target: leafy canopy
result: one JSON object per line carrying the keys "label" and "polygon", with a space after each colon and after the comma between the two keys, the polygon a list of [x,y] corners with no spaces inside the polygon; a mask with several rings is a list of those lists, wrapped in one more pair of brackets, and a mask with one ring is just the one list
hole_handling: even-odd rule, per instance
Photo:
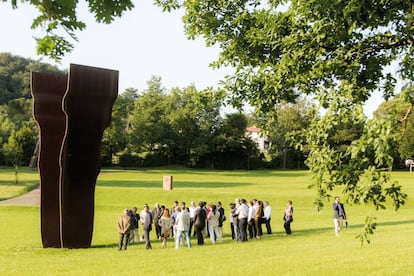
{"label": "leafy canopy", "polygon": [[[224,89],[230,92],[232,103],[239,108],[246,102],[255,107],[261,112],[273,112],[280,101],[293,102],[302,94],[315,95],[322,107],[328,108],[326,114],[314,120],[307,136],[302,140],[310,149],[308,164],[315,177],[319,198],[316,203],[320,206],[322,197],[330,197],[329,191],[336,185],[344,185],[344,191],[352,202],[371,202],[377,208],[383,208],[386,198],[391,198],[397,210],[404,203],[406,195],[400,191],[400,186],[381,174],[382,169],[391,170],[393,157],[388,152],[398,137],[393,136],[389,120],[366,121],[362,113],[362,105],[374,90],[381,90],[386,100],[393,95],[397,75],[404,82],[411,84],[414,77],[414,3],[410,0],[290,0],[231,0],[154,0],[165,11],[184,9],[183,23],[189,39],[201,36],[205,39],[207,46],[218,45],[222,50],[214,66],[233,66],[236,72],[224,81]],[[37,1],[25,1],[36,6],[41,14],[34,22],[33,27],[44,26],[47,36],[38,40],[38,52],[58,59],[73,48],[72,44],[54,32],[61,27],[75,40],[75,31],[84,29],[86,25],[77,19],[75,11],[78,2],[73,0]],[[129,0],[107,1],[86,1],[98,22],[109,23],[115,18],[134,6]],[[357,124],[365,124],[359,138],[344,151],[331,146],[326,141],[338,134],[330,129],[341,129],[337,126],[344,122],[348,124],[352,120]],[[11,0],[13,7],[17,6],[17,0]]]}
{"label": "leafy canopy", "polygon": [[[326,112],[320,118],[316,117],[303,135],[291,134],[297,146],[309,148],[307,164],[313,173],[317,196],[315,203],[319,208],[323,206],[323,200],[330,197],[335,186],[342,186],[349,202],[373,204],[376,209],[385,208],[385,201],[390,198],[396,210],[405,203],[406,196],[399,185],[382,172],[391,170],[393,161],[390,152],[398,137],[391,131],[390,120],[367,120],[362,111],[362,106],[374,90],[380,90],[386,100],[393,95],[397,76],[404,82],[410,83],[414,78],[414,23],[414,2],[402,0],[348,0],[290,0],[236,0],[232,1],[188,0],[156,0],[157,4],[167,11],[182,8],[185,12],[183,18],[185,29],[189,38],[202,36],[208,46],[217,45],[221,48],[221,53],[214,66],[233,66],[236,73],[227,77],[223,87],[229,92],[234,105],[240,107],[247,102],[261,112],[276,113],[277,106],[281,101],[294,102],[301,95],[314,95]],[[345,125],[364,126],[346,147],[333,146],[330,142],[336,140]],[[361,235],[362,239],[368,240],[367,235]],[[367,218],[367,223],[372,224],[372,220]],[[372,225],[365,229],[373,229]]]}
{"label": "leafy canopy", "polygon": [[350,101],[359,102],[367,100],[372,90],[381,89],[387,99],[392,94],[395,83],[395,75],[384,71],[393,61],[398,60],[401,79],[413,80],[414,51],[413,44],[414,25],[413,2],[399,0],[379,1],[369,0],[365,1],[317,0],[270,1],[250,0],[218,1],[202,0],[183,1],[170,0],[159,0],[154,1],[166,10],[180,7],[186,9],[183,19],[188,38],[204,37],[207,45],[218,44],[222,50],[220,57],[215,64],[217,66],[230,65],[236,68],[236,73],[227,79],[226,88],[233,92],[234,103],[241,105],[242,99],[261,109],[272,110],[274,105],[281,100],[292,101],[300,94],[320,94],[331,89],[340,90],[347,86],[351,89]]}
{"label": "leafy canopy", "polygon": [[[87,25],[78,18],[76,10],[79,4],[77,0],[21,0],[20,3],[16,0],[10,0],[12,7],[17,9],[19,4],[25,3],[32,5],[39,11],[39,15],[34,19],[31,27],[32,29],[41,28],[45,33],[45,36],[36,38],[37,44],[37,53],[41,55],[45,55],[55,60],[59,61],[63,56],[74,48],[73,41],[77,41],[76,32],[84,30]],[[93,14],[97,22],[108,24],[112,22],[118,17],[122,16],[125,11],[131,10],[134,6],[131,0],[85,0],[88,6],[89,12]],[[2,0],[2,2],[9,2],[6,0]]]}

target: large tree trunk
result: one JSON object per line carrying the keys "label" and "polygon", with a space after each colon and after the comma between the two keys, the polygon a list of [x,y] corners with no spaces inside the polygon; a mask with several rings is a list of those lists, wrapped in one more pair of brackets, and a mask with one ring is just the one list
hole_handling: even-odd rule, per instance
{"label": "large tree trunk", "polygon": [[283,154],[283,169],[286,169],[287,167],[287,145],[288,144],[284,143]]}
{"label": "large tree trunk", "polygon": [[38,159],[40,147],[40,139],[39,139],[36,144],[33,155],[31,158],[29,165],[29,168],[34,169],[36,169],[38,165]]}

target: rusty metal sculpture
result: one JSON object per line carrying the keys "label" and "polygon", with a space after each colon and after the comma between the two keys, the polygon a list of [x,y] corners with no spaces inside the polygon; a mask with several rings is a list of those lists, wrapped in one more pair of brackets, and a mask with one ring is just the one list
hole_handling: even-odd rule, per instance
{"label": "rusty metal sculpture", "polygon": [[101,141],[104,129],[109,126],[113,104],[118,94],[118,71],[71,64],[68,75],[31,72],[31,88],[34,105],[33,109],[34,117],[38,124],[40,132],[40,150],[38,163],[41,182],[41,230],[43,247],[72,248],[85,248],[90,247],[92,238],[94,214],[94,197],[96,180],[100,170],[100,157]]}

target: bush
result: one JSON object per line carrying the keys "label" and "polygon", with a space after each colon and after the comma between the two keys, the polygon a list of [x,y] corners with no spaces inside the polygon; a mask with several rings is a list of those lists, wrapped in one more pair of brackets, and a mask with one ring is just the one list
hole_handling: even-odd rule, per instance
{"label": "bush", "polygon": [[148,153],[144,158],[142,166],[149,166],[147,167],[156,166],[160,166],[169,165],[169,162],[168,157],[163,154],[156,152],[154,153]]}
{"label": "bush", "polygon": [[101,158],[101,165],[104,167],[109,167],[113,165],[111,156],[107,155],[102,155]]}
{"label": "bush", "polygon": [[129,153],[124,153],[119,156],[119,166],[124,167],[138,167],[143,165],[143,159],[140,157],[136,155],[133,155]]}

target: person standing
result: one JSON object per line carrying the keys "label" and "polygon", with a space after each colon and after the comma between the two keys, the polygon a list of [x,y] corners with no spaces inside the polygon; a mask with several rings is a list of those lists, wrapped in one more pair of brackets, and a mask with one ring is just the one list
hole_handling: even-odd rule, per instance
{"label": "person standing", "polygon": [[178,202],[176,199],[173,203],[173,205],[170,210],[171,210],[171,213],[172,225],[173,223],[172,227],[171,232],[173,238],[175,238],[175,227],[174,229],[176,216],[177,215],[176,212],[178,206]]}
{"label": "person standing", "polygon": [[219,202],[218,200],[217,205],[217,210],[219,213],[220,214],[219,219],[218,230],[221,237],[223,237],[223,223],[226,219],[225,215],[225,211],[220,200]]}
{"label": "person standing", "polygon": [[200,201],[198,205],[199,205],[195,211],[194,218],[194,226],[196,233],[197,237],[198,245],[202,245],[204,244],[204,240],[203,231],[205,227],[206,223],[206,218],[207,216],[203,206],[204,205],[202,201]]}
{"label": "person standing", "polygon": [[248,226],[249,238],[252,239],[256,237],[257,235],[257,231],[255,223],[255,216],[256,208],[255,204],[256,202],[255,200],[251,200],[249,204],[248,219]]}
{"label": "person standing", "polygon": [[172,223],[169,212],[169,209],[165,208],[163,214],[159,220],[159,224],[161,227],[162,246],[162,248],[166,248],[167,244],[167,240],[170,234]]}
{"label": "person standing", "polygon": [[284,222],[284,228],[287,235],[289,235],[292,233],[290,225],[293,220],[293,208],[292,204],[293,204],[291,200],[288,200],[287,202],[287,206],[285,210],[284,211],[284,218],[283,216]]}
{"label": "person standing", "polygon": [[161,207],[159,203],[157,203],[156,202],[155,207],[152,212],[153,216],[153,222],[156,234],[157,239],[161,239],[161,228],[159,224],[159,220],[163,213],[162,212]]}
{"label": "person standing", "polygon": [[236,238],[235,229],[234,225],[235,225],[236,218],[235,214],[236,208],[236,204],[233,202],[229,204],[230,209],[230,213],[229,218],[230,216],[230,224],[232,240],[235,240]]}
{"label": "person standing", "polygon": [[333,218],[335,230],[335,235],[338,236],[343,224],[343,219],[346,219],[346,215],[345,211],[344,206],[340,201],[340,199],[337,195],[333,204],[333,209],[334,213],[333,214]]}
{"label": "person standing", "polygon": [[208,225],[208,229],[210,234],[210,239],[213,244],[218,240],[220,244],[222,241],[222,237],[220,233],[219,232],[219,226],[218,228],[219,222],[220,214],[217,209],[217,205],[211,204],[209,213],[207,216]]}
{"label": "person standing", "polygon": [[260,240],[263,234],[262,229],[262,224],[264,219],[264,209],[263,202],[260,200],[259,199],[256,203],[255,218],[256,234],[256,238]]}
{"label": "person standing", "polygon": [[240,205],[240,200],[241,199],[237,198],[235,200],[235,206],[236,210],[235,210],[233,223],[235,234],[235,239],[236,241],[240,241],[240,232],[239,225],[238,214],[236,214],[237,209],[239,208],[241,204]]}
{"label": "person standing", "polygon": [[195,236],[196,235],[194,229],[193,231],[194,219],[194,214],[197,207],[196,206],[196,205],[194,201],[191,201],[189,209],[190,217],[190,225],[189,232],[191,237],[191,234],[194,238]]}
{"label": "person standing", "polygon": [[175,240],[176,234],[176,218],[178,214],[178,206],[176,207],[172,207],[174,208],[171,212],[171,218],[172,224],[171,231],[171,235]]}
{"label": "person standing", "polygon": [[205,237],[209,236],[208,227],[208,223],[207,218],[208,212],[209,210],[207,206],[207,202],[206,201],[202,201],[202,207],[204,210],[206,215],[205,226],[202,232],[203,234],[204,239]]}
{"label": "person standing", "polygon": [[128,214],[129,210],[128,209],[124,209],[124,213],[118,219],[117,225],[119,234],[119,239],[118,250],[123,250],[121,249],[127,250],[128,240],[129,242],[130,230],[130,223],[131,225],[130,217]]}
{"label": "person standing", "polygon": [[150,232],[152,229],[153,216],[151,212],[150,213],[148,204],[145,204],[143,209],[140,214],[140,220],[142,224],[143,228],[144,235],[144,239],[146,244],[146,249],[152,249],[152,247],[150,241]]}
{"label": "person standing", "polygon": [[183,235],[184,235],[187,243],[188,248],[191,248],[191,242],[189,233],[190,219],[190,215],[186,208],[184,204],[181,208],[177,206],[178,210],[177,209],[178,213],[176,219],[176,226],[175,249],[179,249],[180,243]]}
{"label": "person standing", "polygon": [[272,210],[271,206],[270,206],[268,201],[265,201],[264,204],[265,208],[264,209],[265,222],[267,233],[268,235],[272,234],[272,231],[270,223],[271,221]]}
{"label": "person standing", "polygon": [[134,242],[136,238],[136,242],[138,242],[142,239],[141,238],[139,235],[139,230],[138,232],[139,227],[139,223],[140,219],[139,214],[137,214],[137,207],[133,207],[130,217],[131,219],[131,228],[129,242],[130,243]]}
{"label": "person standing", "polygon": [[238,221],[238,227],[240,235],[240,241],[243,242],[247,241],[247,227],[248,211],[249,209],[247,205],[246,206],[247,201],[244,199],[240,200],[241,204],[237,209],[235,213],[237,215]]}

